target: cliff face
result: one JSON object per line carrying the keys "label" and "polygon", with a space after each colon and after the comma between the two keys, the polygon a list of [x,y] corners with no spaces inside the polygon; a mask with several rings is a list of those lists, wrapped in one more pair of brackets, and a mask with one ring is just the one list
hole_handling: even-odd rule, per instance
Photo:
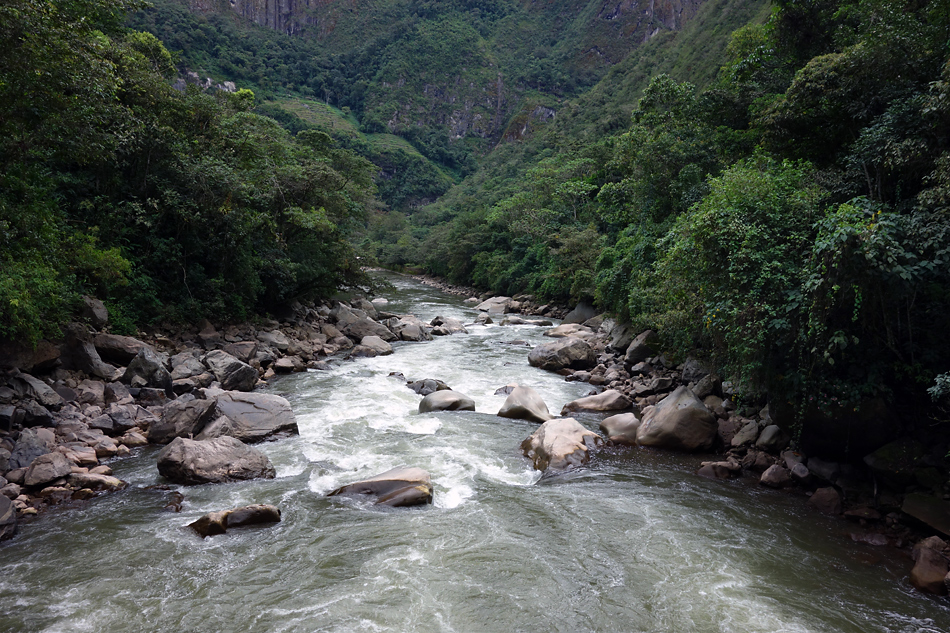
{"label": "cliff face", "polygon": [[[346,54],[358,50],[372,50],[367,68],[360,71],[367,78],[361,120],[365,130],[411,136],[414,130],[438,128],[450,141],[486,139],[517,138],[556,114],[550,107],[557,101],[549,98],[541,116],[527,110],[526,96],[533,91],[530,108],[538,103],[537,93],[560,95],[574,86],[591,84],[637,48],[661,32],[679,30],[706,0],[506,0],[487,5],[449,0],[430,2],[415,0],[188,0],[194,12],[234,12],[247,20],[289,35],[317,38],[331,53]],[[514,129],[511,122],[520,112],[526,120]]]}

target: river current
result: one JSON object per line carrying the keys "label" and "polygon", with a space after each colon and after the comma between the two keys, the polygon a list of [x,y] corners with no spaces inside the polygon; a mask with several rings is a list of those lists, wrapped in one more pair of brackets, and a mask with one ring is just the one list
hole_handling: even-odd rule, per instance
{"label": "river current", "polygon": [[[97,498],[80,509],[49,511],[0,548],[0,632],[46,632],[450,632],[579,631],[771,633],[877,632],[950,633],[950,603],[913,591],[906,578],[912,562],[903,552],[851,542],[842,522],[810,512],[801,495],[764,489],[749,481],[714,482],[694,475],[701,458],[648,450],[612,449],[597,454],[587,470],[542,479],[520,452],[519,445],[538,425],[494,416],[505,399],[494,391],[512,381],[536,388],[553,413],[591,388],[527,365],[528,346],[542,342],[542,327],[489,325],[425,343],[397,343],[391,356],[335,363],[330,371],[312,371],[275,380],[267,389],[289,398],[299,422],[300,436],[257,445],[276,465],[277,479],[177,488],[186,496],[181,514],[162,512],[167,495],[145,487],[159,483],[154,446],[111,464],[117,476],[131,483],[129,490]],[[429,470],[436,491],[433,506],[381,510],[362,500],[324,496],[332,489],[404,464]],[[425,321],[442,314],[471,324],[476,312],[456,298],[402,277],[388,276],[394,285],[386,311],[415,314]],[[202,514],[253,503],[272,503],[281,507],[283,520],[274,527],[238,529],[203,540],[185,527]],[[390,372],[413,379],[437,378],[475,399],[477,412],[417,413],[419,398]],[[595,431],[597,418],[580,418]]]}

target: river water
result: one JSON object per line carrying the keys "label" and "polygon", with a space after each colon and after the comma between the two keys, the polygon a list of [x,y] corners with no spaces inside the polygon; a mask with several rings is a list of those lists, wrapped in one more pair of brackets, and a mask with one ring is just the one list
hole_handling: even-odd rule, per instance
{"label": "river water", "polygon": [[[0,548],[0,631],[283,632],[335,631],[582,632],[950,632],[949,603],[915,592],[906,581],[911,561],[901,552],[850,542],[841,522],[809,512],[801,495],[763,489],[748,481],[716,482],[694,475],[700,458],[638,449],[608,450],[597,455],[588,469],[542,480],[520,453],[519,444],[537,425],[494,416],[504,399],[493,391],[513,381],[539,390],[553,413],[590,389],[527,365],[527,347],[510,341],[542,342],[540,327],[494,325],[425,343],[396,343],[394,355],[335,364],[331,371],[299,374],[277,380],[268,388],[292,401],[301,436],[259,445],[277,468],[277,479],[179,488],[186,498],[181,514],[161,512],[167,494],[144,488],[160,482],[153,447],[112,465],[117,475],[131,483],[130,490],[97,498],[80,510],[50,511]],[[330,489],[402,465],[422,467],[431,473],[436,491],[433,506],[382,510],[359,500],[324,496]],[[394,275],[387,311],[412,313],[427,321],[440,314],[471,322],[476,314],[462,300]],[[239,529],[203,540],[184,527],[204,513],[254,503],[276,503],[284,519],[274,527]],[[477,412],[417,413],[419,398],[389,373],[400,372],[410,379],[437,377],[475,400]],[[597,419],[581,419],[596,431]]]}

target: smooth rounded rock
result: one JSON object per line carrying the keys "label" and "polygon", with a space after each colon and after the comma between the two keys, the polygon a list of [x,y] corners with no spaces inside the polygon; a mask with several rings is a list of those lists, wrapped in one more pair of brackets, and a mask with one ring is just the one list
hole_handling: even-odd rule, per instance
{"label": "smooth rounded rock", "polygon": [[542,423],[553,418],[541,396],[533,388],[515,385],[509,394],[497,415],[501,417],[512,419],[522,419]]}
{"label": "smooth rounded rock", "polygon": [[614,415],[606,418],[600,423],[600,429],[604,433],[608,440],[617,444],[632,445],[636,445],[636,437],[640,424],[640,420],[633,412]]}
{"label": "smooth rounded rock", "polygon": [[575,369],[590,369],[596,365],[596,353],[588,342],[577,338],[567,337],[539,345],[529,352],[528,359],[530,365],[544,370],[555,371],[566,368]]}
{"label": "smooth rounded rock", "polygon": [[374,497],[376,504],[385,505],[396,507],[431,504],[433,497],[433,490],[429,473],[421,468],[396,468],[371,478],[346,485],[331,491],[327,496],[343,495],[347,496],[366,495]]}
{"label": "smooth rounded rock", "polygon": [[581,398],[570,402],[564,405],[561,412],[561,416],[565,416],[571,413],[592,412],[620,411],[631,408],[633,403],[629,398],[618,391],[613,389],[609,389],[601,393]]}
{"label": "smooth rounded rock", "polygon": [[438,411],[475,411],[475,402],[468,396],[452,390],[440,390],[429,394],[423,398],[419,405],[419,412],[424,413]]}

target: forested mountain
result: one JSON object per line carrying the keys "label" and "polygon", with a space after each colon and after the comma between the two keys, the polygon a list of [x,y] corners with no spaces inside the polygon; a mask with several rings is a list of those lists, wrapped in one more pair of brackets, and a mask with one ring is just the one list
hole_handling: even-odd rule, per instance
{"label": "forested mountain", "polygon": [[[4,335],[34,339],[52,331],[81,291],[102,295],[132,324],[167,318],[236,318],[361,281],[356,261],[419,269],[501,293],[528,292],[556,302],[590,301],[639,327],[657,329],[675,355],[703,354],[750,392],[765,388],[780,400],[839,412],[876,397],[942,390],[948,368],[950,144],[950,6],[939,0],[775,0],[495,2],[384,0],[193,3],[159,0],[145,7],[86,0],[7,3],[0,10],[0,98],[0,226],[5,244],[0,308]],[[187,71],[238,84],[237,92],[172,89],[171,83]]]}

